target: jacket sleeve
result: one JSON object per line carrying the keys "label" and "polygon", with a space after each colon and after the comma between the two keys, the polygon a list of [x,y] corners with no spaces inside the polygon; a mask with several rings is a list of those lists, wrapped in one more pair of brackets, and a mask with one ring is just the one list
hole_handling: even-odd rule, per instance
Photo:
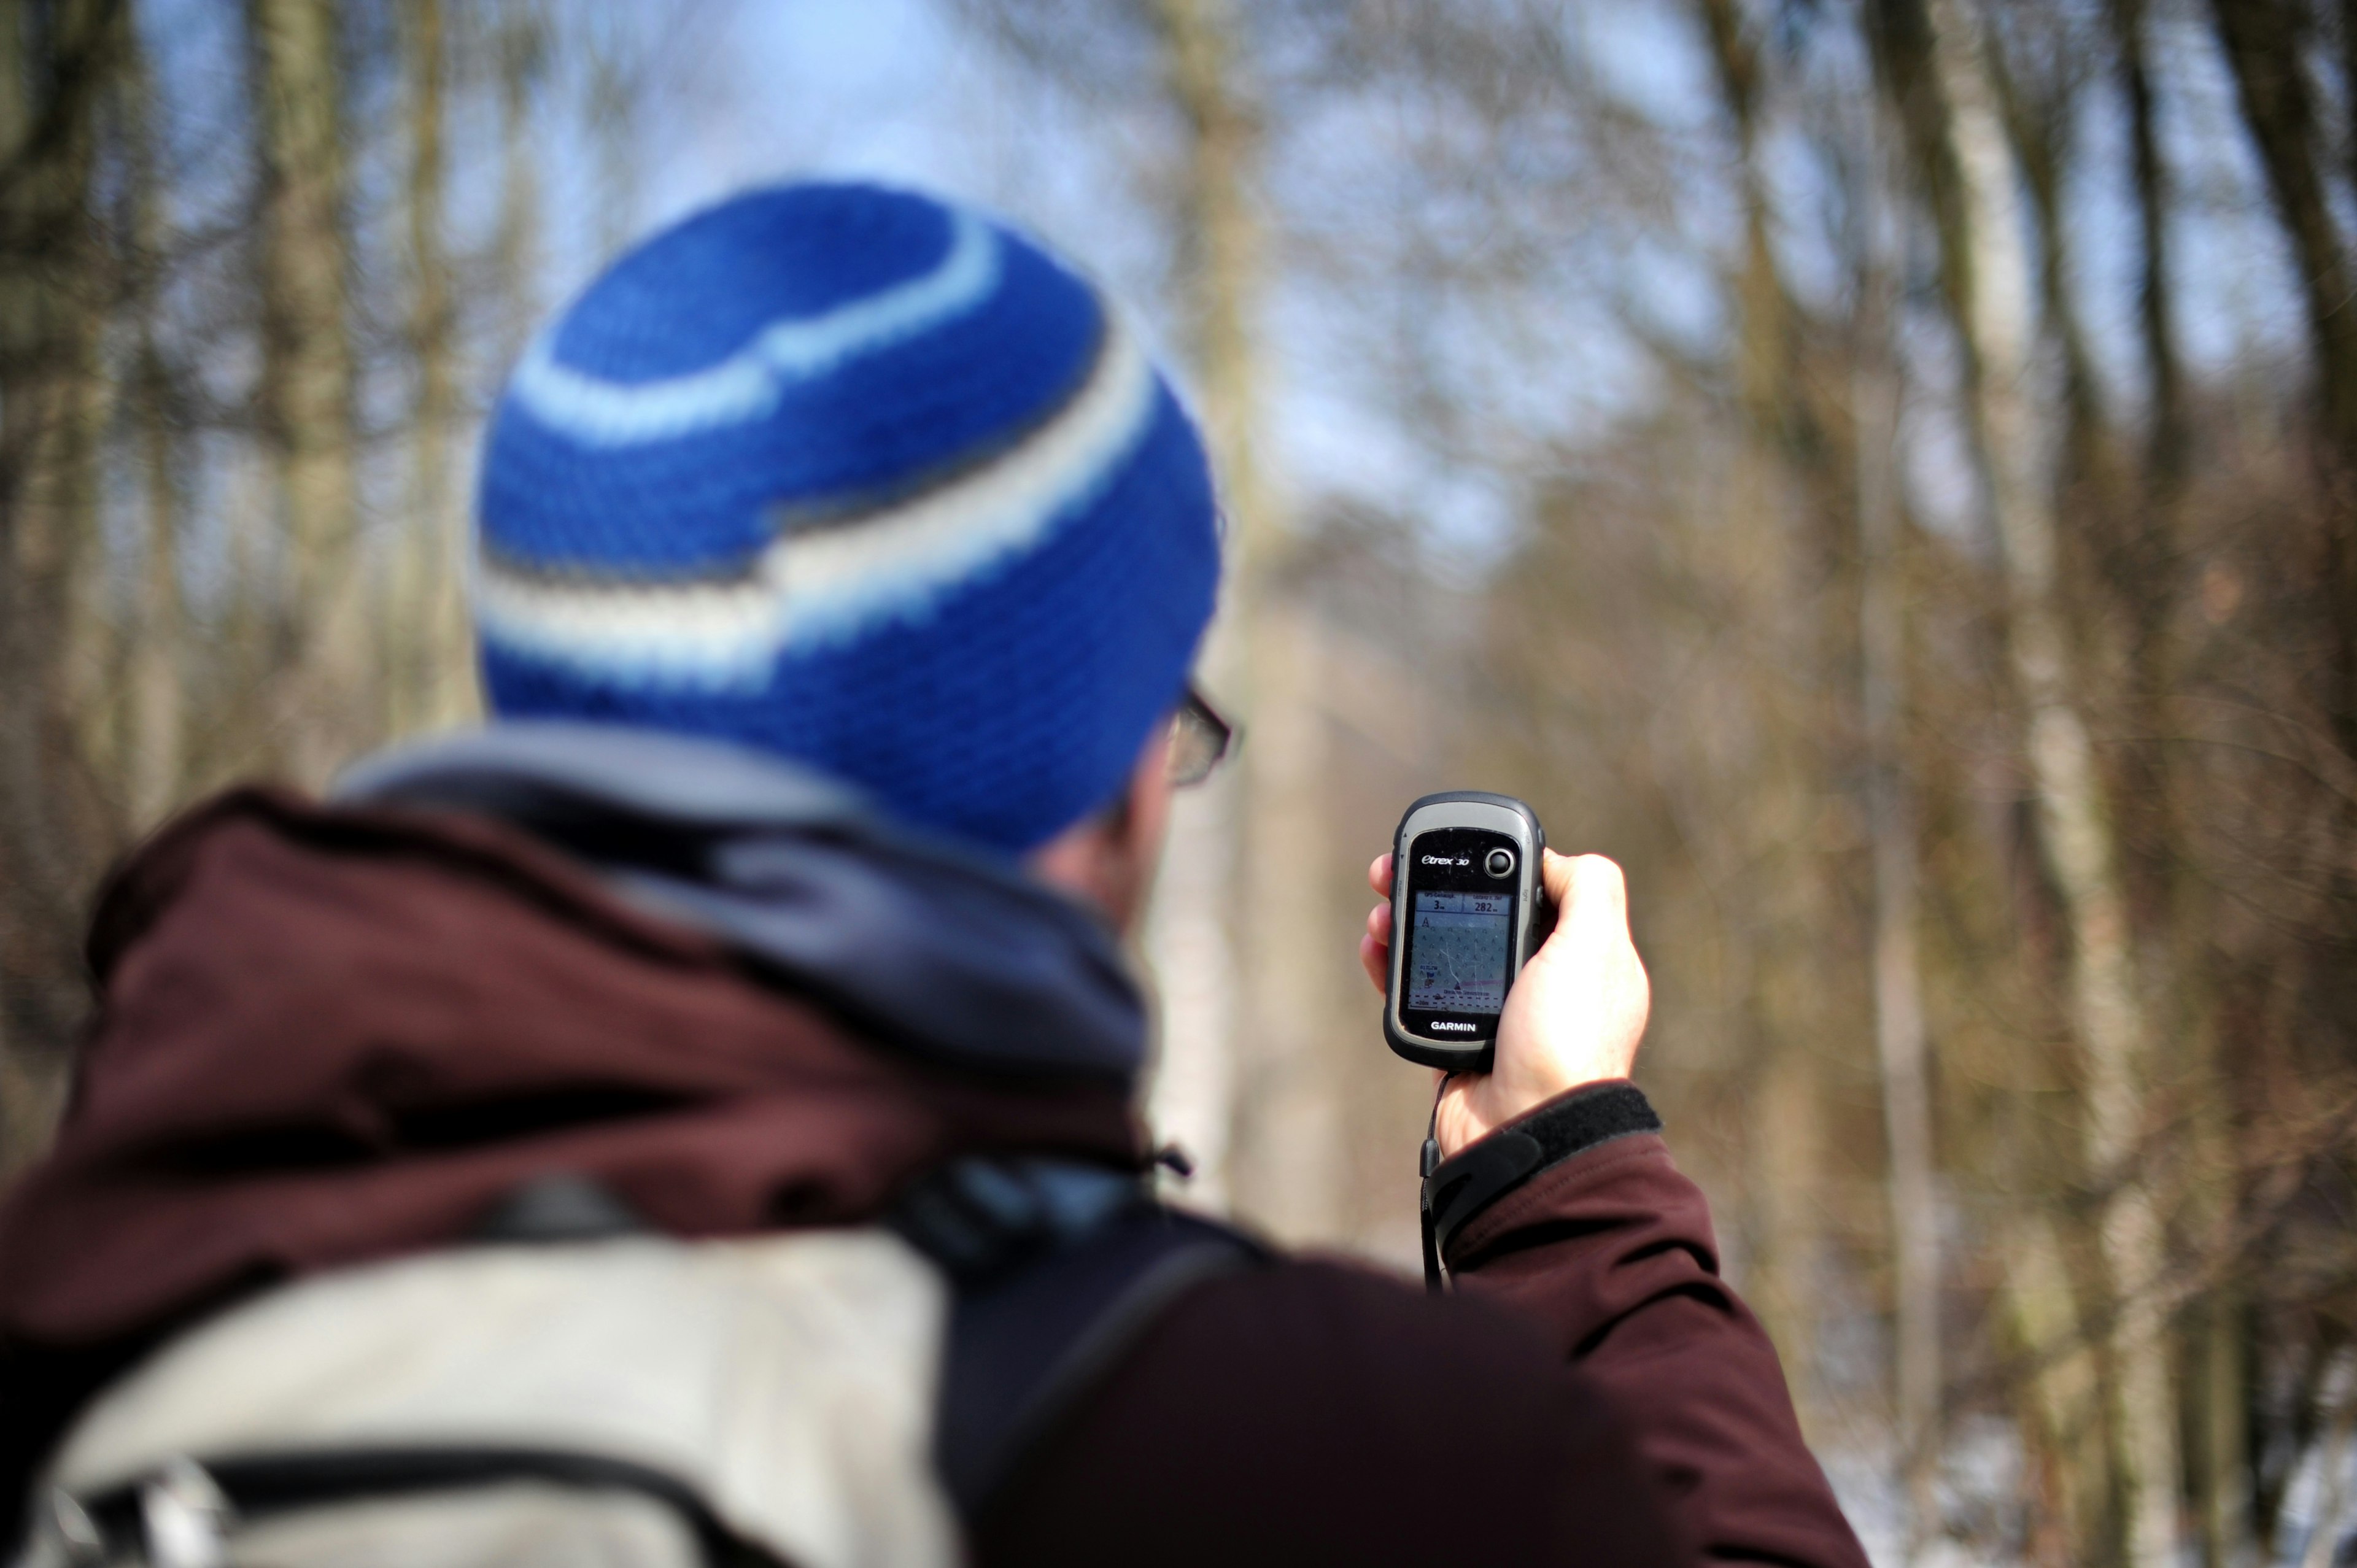
{"label": "jacket sleeve", "polygon": [[1444,1258],[1462,1288],[1503,1300],[1544,1322],[1566,1358],[1611,1395],[1707,1560],[1865,1568],[1867,1559],[1803,1437],[1775,1350],[1755,1316],[1721,1277],[1707,1205],[1699,1189],[1675,1168],[1641,1090],[1621,1082],[1589,1086],[1546,1103],[1443,1163],[1426,1189]]}

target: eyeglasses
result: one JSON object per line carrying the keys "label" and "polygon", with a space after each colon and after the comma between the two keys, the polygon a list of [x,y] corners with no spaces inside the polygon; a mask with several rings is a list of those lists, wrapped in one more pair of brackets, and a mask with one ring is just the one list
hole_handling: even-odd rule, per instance
{"label": "eyeglasses", "polygon": [[1173,716],[1170,746],[1168,753],[1167,778],[1173,787],[1186,787],[1200,783],[1211,774],[1237,742],[1236,731],[1190,683]]}

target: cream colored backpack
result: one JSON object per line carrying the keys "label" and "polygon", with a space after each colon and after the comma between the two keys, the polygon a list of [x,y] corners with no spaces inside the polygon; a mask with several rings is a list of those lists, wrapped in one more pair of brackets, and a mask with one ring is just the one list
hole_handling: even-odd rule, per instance
{"label": "cream colored backpack", "polygon": [[522,1206],[561,1221],[500,1228],[498,1240],[313,1277],[259,1295],[177,1338],[102,1393],[73,1425],[37,1487],[16,1568],[146,1563],[155,1568],[684,1568],[691,1564],[785,1563],[800,1568],[940,1568],[961,1561],[960,1522],[1156,1314],[1185,1286],[1262,1255],[1237,1234],[1152,1205],[1133,1178],[1049,1162],[969,1162],[934,1177],[886,1226],[689,1242],[581,1216],[612,1209],[596,1190],[540,1189]]}

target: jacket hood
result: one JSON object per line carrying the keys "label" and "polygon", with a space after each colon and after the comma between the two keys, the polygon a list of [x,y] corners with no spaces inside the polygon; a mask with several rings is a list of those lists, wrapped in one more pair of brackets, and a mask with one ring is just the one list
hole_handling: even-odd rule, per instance
{"label": "jacket hood", "polygon": [[1146,1027],[1139,992],[1109,930],[1092,912],[1026,876],[1011,861],[895,824],[850,788],[781,758],[727,744],[632,728],[563,723],[512,723],[372,757],[344,777],[330,798],[350,804],[464,811],[505,822],[586,863],[632,905],[701,929],[876,1037],[944,1064],[989,1071],[1091,1073],[1129,1085],[1143,1061]]}

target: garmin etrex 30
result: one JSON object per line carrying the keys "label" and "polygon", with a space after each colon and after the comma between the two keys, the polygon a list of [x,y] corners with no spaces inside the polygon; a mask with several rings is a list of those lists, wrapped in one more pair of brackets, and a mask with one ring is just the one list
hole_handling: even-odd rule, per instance
{"label": "garmin etrex 30", "polygon": [[1427,795],[1410,805],[1398,828],[1394,849],[1392,930],[1384,1028],[1387,1044],[1401,1058],[1453,1071],[1484,1072],[1491,1067],[1500,1015],[1512,982],[1548,933],[1541,865],[1545,836],[1531,808],[1511,797],[1472,790]]}

